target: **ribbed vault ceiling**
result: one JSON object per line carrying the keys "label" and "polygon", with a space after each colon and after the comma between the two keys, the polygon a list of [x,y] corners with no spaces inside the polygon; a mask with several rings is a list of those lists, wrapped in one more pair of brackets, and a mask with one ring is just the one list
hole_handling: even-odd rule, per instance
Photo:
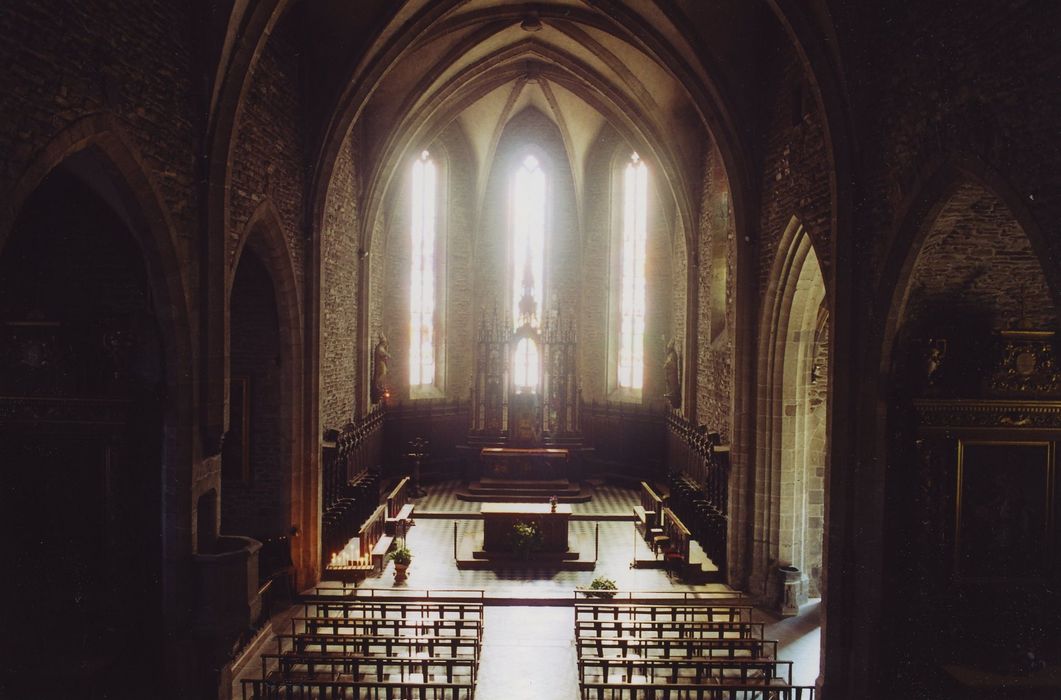
{"label": "ribbed vault ceiling", "polygon": [[[742,44],[722,34],[754,26],[762,8],[758,2],[713,1],[710,7],[659,1],[562,0],[532,4],[499,0],[412,0],[404,2],[316,0],[303,5],[308,32],[313,36],[307,48],[321,106],[330,102],[331,121],[321,129],[326,141],[358,122],[367,150],[364,163],[369,209],[377,207],[403,158],[425,146],[452,123],[460,125],[476,157],[480,193],[486,184],[495,147],[508,120],[530,105],[554,121],[564,139],[577,190],[581,191],[586,155],[607,122],[665,174],[682,220],[692,219],[704,143],[708,137],[737,140],[733,105],[723,105],[722,86],[732,82],[724,70],[741,59]],[[702,32],[717,34],[724,56],[713,55]],[[333,99],[319,97],[320,92],[338,96]],[[730,26],[716,26],[723,17]]]}

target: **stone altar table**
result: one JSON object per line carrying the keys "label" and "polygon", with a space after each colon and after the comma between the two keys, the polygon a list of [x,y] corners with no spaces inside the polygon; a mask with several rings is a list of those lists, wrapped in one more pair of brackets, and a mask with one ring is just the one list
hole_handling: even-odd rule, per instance
{"label": "stone altar table", "polygon": [[532,522],[537,524],[542,535],[542,553],[564,554],[568,552],[568,527],[572,512],[571,504],[558,504],[553,512],[548,503],[484,503],[481,508],[484,525],[484,551],[488,553],[511,553],[510,536],[513,525],[517,522]]}

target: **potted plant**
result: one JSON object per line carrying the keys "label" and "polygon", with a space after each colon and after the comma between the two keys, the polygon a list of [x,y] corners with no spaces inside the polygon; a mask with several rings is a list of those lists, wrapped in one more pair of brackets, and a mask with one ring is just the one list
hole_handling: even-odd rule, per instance
{"label": "potted plant", "polygon": [[611,599],[616,595],[617,587],[615,581],[603,576],[598,576],[589,584],[587,595],[590,597]]}
{"label": "potted plant", "polygon": [[388,559],[394,563],[395,569],[395,582],[403,582],[407,576],[407,571],[412,559],[412,554],[410,550],[403,541],[393,550],[388,555]]}
{"label": "potted plant", "polygon": [[525,559],[530,553],[538,550],[541,546],[541,533],[536,523],[532,522],[517,521],[512,527],[509,537],[511,549],[514,554]]}

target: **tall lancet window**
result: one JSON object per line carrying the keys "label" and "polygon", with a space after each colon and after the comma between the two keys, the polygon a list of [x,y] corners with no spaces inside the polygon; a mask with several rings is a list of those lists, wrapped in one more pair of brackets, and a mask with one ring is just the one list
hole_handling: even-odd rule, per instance
{"label": "tall lancet window", "polygon": [[536,305],[536,312],[530,325],[537,327],[544,298],[544,259],[545,237],[546,183],[545,174],[538,160],[532,155],[527,155],[514,176],[511,195],[512,239],[512,266],[511,270],[512,312],[514,327],[518,328],[522,323],[520,305],[523,298],[525,282]]}
{"label": "tall lancet window", "polygon": [[411,264],[409,351],[409,384],[414,387],[432,385],[435,381],[435,349],[434,326],[436,306],[435,291],[436,201],[437,169],[428,152],[424,150],[412,167]]}
{"label": "tall lancet window", "polygon": [[618,383],[619,389],[642,390],[644,373],[644,342],[646,303],[645,258],[647,231],[647,168],[635,152],[624,170],[622,200],[622,242],[620,254],[620,277]]}

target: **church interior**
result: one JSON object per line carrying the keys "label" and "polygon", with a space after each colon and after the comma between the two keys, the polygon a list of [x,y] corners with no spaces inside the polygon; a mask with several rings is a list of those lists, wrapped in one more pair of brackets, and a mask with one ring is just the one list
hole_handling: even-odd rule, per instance
{"label": "church interior", "polygon": [[1061,3],[1044,0],[356,0],[7,0],[0,8],[0,194],[0,515],[8,534],[0,698],[446,698],[947,699],[1061,697],[1061,520],[1056,448],[1061,440]]}

